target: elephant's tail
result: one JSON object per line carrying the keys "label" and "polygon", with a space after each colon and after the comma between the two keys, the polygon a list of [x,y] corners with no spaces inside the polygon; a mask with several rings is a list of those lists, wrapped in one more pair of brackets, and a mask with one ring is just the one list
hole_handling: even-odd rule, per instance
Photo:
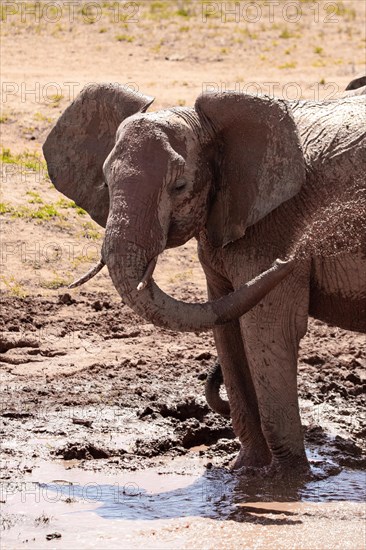
{"label": "elephant's tail", "polygon": [[208,375],[205,386],[205,394],[208,405],[217,413],[226,418],[230,418],[230,409],[229,402],[221,398],[220,393],[220,388],[223,383],[223,378],[220,363],[217,361],[211,369]]}

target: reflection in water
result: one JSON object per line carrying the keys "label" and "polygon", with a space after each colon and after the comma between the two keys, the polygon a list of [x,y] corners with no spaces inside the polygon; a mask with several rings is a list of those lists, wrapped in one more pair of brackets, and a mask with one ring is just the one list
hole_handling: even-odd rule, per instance
{"label": "reflection in water", "polygon": [[[162,491],[152,494],[133,481],[122,486],[118,484],[110,485],[100,485],[96,483],[89,483],[85,485],[61,484],[60,483],[40,484],[41,488],[49,494],[57,492],[57,498],[63,497],[95,503],[102,503],[93,512],[106,519],[144,520],[165,519],[193,516],[240,521],[253,521],[253,512],[257,523],[286,524],[299,523],[294,512],[281,510],[281,518],[259,517],[263,511],[259,503],[294,502],[364,501],[365,497],[365,472],[344,469],[340,474],[320,480],[298,483],[271,479],[239,478],[220,468],[210,470],[198,478],[192,476],[192,483],[184,488]],[[276,513],[276,509],[266,505],[265,512]],[[165,474],[168,486],[170,479],[178,477],[172,474]],[[257,508],[245,506],[245,502],[250,503],[257,502]]]}

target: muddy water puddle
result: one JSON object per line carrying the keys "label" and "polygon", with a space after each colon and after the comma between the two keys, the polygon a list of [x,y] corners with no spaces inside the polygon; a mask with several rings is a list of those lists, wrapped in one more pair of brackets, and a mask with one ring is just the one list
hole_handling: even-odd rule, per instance
{"label": "muddy water puddle", "polygon": [[[44,482],[28,482],[35,492],[51,501],[61,499],[93,504],[93,512],[106,519],[117,519],[146,520],[192,516],[200,516],[226,520],[236,514],[238,504],[249,501],[272,502],[330,502],[335,501],[364,502],[366,498],[366,472],[357,470],[343,469],[337,474],[299,484],[295,482],[267,479],[247,478],[239,479],[223,468],[206,469],[198,462],[196,466],[186,464],[182,461],[175,461],[178,468],[174,474],[163,470],[149,469],[138,472],[127,472],[109,479],[97,474],[79,470],[75,460],[73,469],[64,470],[64,463],[69,469],[68,461],[55,467],[47,466],[48,477],[42,467],[33,477],[48,480]],[[318,457],[319,465],[312,468],[315,475],[324,476],[324,470]],[[313,455],[319,455],[314,450]]]}
{"label": "muddy water puddle", "polygon": [[[293,544],[291,548],[328,548],[324,529],[312,546],[306,529],[314,531],[314,521],[332,522],[340,516],[344,521],[342,534],[350,528],[349,539],[353,544],[343,537],[340,546],[332,544],[334,548],[361,548],[362,535],[361,522],[364,512],[365,472],[343,468],[337,474],[299,484],[263,479],[239,479],[223,468],[206,468],[202,457],[192,456],[167,460],[163,466],[134,472],[122,472],[118,476],[82,470],[77,460],[39,463],[22,483],[4,486],[5,490],[2,495],[5,528],[2,548],[77,548],[144,548],[215,548],[214,542],[208,538],[202,541],[201,534],[209,523],[212,529],[220,529],[218,536],[229,537],[227,548],[240,548],[239,539],[244,533],[251,538],[254,548],[276,548],[274,534],[279,528],[287,530],[291,527],[304,530],[304,546]],[[315,476],[325,476],[324,458],[316,448],[308,452]],[[256,530],[261,529],[262,544],[253,542],[256,537]],[[235,534],[238,525],[242,531]]]}
{"label": "muddy water puddle", "polygon": [[92,510],[105,519],[148,519],[180,517],[198,515],[220,519],[229,518],[239,503],[256,500],[266,502],[276,501],[287,502],[330,502],[335,501],[364,502],[366,498],[366,471],[348,468],[342,468],[326,454],[327,448],[308,447],[307,454],[313,475],[311,480],[298,482],[294,481],[253,477],[241,477],[234,475],[227,469],[210,465],[206,468],[207,460],[197,454],[205,446],[193,447],[192,452],[185,457],[165,459],[162,466],[133,472],[122,471],[120,475],[105,475],[101,472],[86,471],[80,468],[78,460],[60,460],[52,463],[46,462],[34,469],[27,482],[35,487],[40,494],[50,495],[50,501],[66,499],[99,505]]}

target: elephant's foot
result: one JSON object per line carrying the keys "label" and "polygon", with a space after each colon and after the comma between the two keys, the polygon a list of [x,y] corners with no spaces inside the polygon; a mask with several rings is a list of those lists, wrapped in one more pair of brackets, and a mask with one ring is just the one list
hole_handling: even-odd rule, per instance
{"label": "elephant's foot", "polygon": [[270,465],[271,461],[271,456],[269,452],[268,448],[259,448],[257,447],[248,449],[242,446],[236,458],[231,463],[230,467],[233,471],[237,471],[243,468],[255,468],[253,469],[264,467]]}
{"label": "elephant's foot", "polygon": [[264,457],[260,456],[256,461],[253,456],[250,461],[246,455],[241,451],[231,466],[232,470],[241,477],[247,477],[251,478],[255,477],[268,479],[273,478],[286,480],[295,479],[297,480],[306,478],[307,479],[312,478],[312,474],[306,456],[298,457],[293,457],[289,460],[279,460],[275,458],[270,459],[264,462]]}
{"label": "elephant's foot", "polygon": [[282,461],[274,458],[269,466],[265,467],[266,473],[266,477],[282,479],[286,480],[293,479],[309,479],[313,477],[311,471],[309,463],[305,455],[301,457],[294,457],[290,460]]}

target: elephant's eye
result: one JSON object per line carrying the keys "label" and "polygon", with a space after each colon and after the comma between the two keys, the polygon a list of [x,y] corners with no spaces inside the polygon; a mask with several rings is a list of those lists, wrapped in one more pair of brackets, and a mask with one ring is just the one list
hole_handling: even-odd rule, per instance
{"label": "elephant's eye", "polygon": [[178,179],[175,183],[175,185],[173,189],[175,192],[179,192],[183,191],[186,187],[187,183],[186,180],[180,179]]}

